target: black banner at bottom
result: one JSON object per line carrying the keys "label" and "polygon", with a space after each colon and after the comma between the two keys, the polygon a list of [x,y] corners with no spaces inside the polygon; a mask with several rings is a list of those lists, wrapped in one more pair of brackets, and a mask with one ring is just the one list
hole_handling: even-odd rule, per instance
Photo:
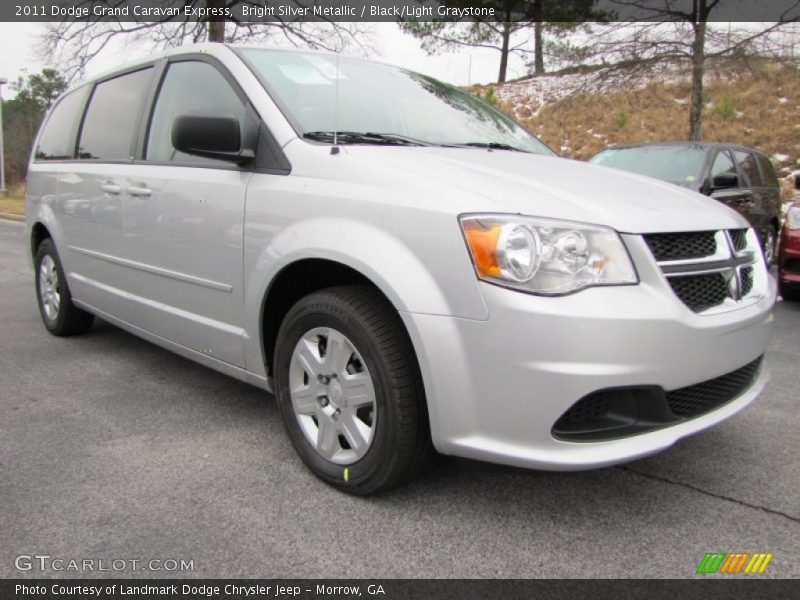
{"label": "black banner at bottom", "polygon": [[353,600],[361,598],[383,600],[427,599],[487,600],[572,599],[595,598],[666,600],[701,598],[705,600],[744,598],[749,600],[797,598],[798,582],[791,580],[766,580],[734,578],[684,580],[485,580],[423,580],[401,579],[349,580],[275,580],[260,579],[227,580],[57,579],[24,579],[0,580],[0,599],[5,600],[292,600]]}

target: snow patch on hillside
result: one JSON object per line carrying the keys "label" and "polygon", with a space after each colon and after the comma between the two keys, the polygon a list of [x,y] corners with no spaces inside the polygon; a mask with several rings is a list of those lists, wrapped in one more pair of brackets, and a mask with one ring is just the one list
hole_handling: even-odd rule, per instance
{"label": "snow patch on hillside", "polygon": [[[517,118],[527,118],[536,117],[547,104],[580,94],[589,94],[606,93],[622,89],[640,89],[656,81],[667,83],[675,83],[686,79],[684,72],[676,65],[668,65],[653,69],[640,69],[633,73],[620,69],[611,68],[601,69],[586,72],[546,74],[509,82],[496,86],[496,93],[500,101],[511,107]],[[688,103],[688,98],[676,98],[675,102],[682,104]]]}

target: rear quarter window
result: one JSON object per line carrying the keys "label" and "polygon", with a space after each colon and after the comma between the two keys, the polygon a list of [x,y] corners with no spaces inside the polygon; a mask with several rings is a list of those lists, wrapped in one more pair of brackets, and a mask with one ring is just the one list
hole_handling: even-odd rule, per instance
{"label": "rear quarter window", "polygon": [[37,160],[61,160],[74,158],[75,148],[75,134],[78,128],[88,88],[84,87],[69,93],[62,97],[52,109],[40,136],[34,155]]}

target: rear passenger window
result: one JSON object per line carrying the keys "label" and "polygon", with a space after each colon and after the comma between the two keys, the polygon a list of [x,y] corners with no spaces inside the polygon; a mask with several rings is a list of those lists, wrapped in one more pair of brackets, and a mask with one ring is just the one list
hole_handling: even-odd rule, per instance
{"label": "rear passenger window", "polygon": [[75,143],[74,138],[74,133],[77,129],[86,93],[86,87],[70,93],[62,98],[53,109],[41,134],[35,154],[36,159],[50,160],[59,159],[69,159],[74,158]]}
{"label": "rear passenger window", "polygon": [[779,183],[777,175],[771,162],[766,156],[759,154],[755,154],[760,168],[763,180],[765,186],[774,187],[779,186]]}
{"label": "rear passenger window", "polygon": [[90,100],[81,130],[79,145],[79,158],[86,159],[113,160],[127,160],[132,158],[132,145],[136,132],[140,112],[145,99],[153,68],[147,68],[111,79],[100,83],[96,86]]}
{"label": "rear passenger window", "polygon": [[177,116],[188,114],[221,115],[230,115],[239,119],[240,124],[244,123],[247,117],[247,107],[221,73],[213,66],[205,62],[195,61],[182,61],[170,64],[160,89],[153,113],[148,139],[146,154],[146,160],[161,162],[176,162],[192,164],[226,164],[222,161],[189,155],[178,151],[172,146],[171,135],[173,123]]}
{"label": "rear passenger window", "polygon": [[745,187],[761,187],[763,184],[756,164],[754,155],[750,152],[740,151],[736,150],[734,154],[737,165],[744,180],[741,184]]}

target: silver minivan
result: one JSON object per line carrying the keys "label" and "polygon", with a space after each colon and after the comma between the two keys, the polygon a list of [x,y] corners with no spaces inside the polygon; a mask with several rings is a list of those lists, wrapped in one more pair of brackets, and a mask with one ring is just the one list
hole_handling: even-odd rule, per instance
{"label": "silver minivan", "polygon": [[53,106],[34,145],[27,190],[27,227],[40,311],[45,327],[58,337],[84,333],[96,316],[195,361],[274,393],[291,442],[308,468],[325,481],[351,493],[365,494],[389,488],[417,474],[433,451],[537,469],[569,470],[602,467],[655,453],[740,411],[762,391],[767,379],[764,362],[776,292],[752,231],[741,215],[702,195],[649,178],[560,158],[520,126],[470,94],[426,76],[371,62],[316,53],[211,44],[185,47],[133,64],[71,89]]}

